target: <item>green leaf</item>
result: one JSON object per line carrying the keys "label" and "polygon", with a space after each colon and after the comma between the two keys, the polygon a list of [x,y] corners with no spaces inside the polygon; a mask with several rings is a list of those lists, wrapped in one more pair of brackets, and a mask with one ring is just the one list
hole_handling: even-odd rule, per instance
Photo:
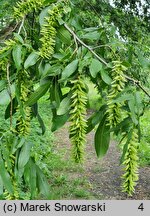
{"label": "green leaf", "polygon": [[112,132],[112,131],[117,135],[120,133],[121,134],[125,132],[127,133],[128,132],[131,125],[131,118],[129,117],[127,117],[121,121],[116,127],[111,129],[110,131]]}
{"label": "green leaf", "polygon": [[46,129],[44,122],[39,113],[37,113],[37,118],[39,123],[42,130],[42,135],[45,133]]}
{"label": "green leaf", "polygon": [[105,70],[102,68],[100,72],[101,74],[102,79],[106,84],[110,85],[112,82],[112,80]]}
{"label": "green leaf", "polygon": [[18,45],[14,46],[12,53],[14,62],[15,62],[15,65],[18,70],[21,68],[22,58],[21,59],[22,55],[22,45]]}
{"label": "green leaf", "polygon": [[60,104],[57,110],[57,115],[64,115],[67,111],[68,113],[68,111],[70,107],[70,100],[71,96],[69,95],[63,99]]}
{"label": "green leaf", "polygon": [[10,176],[5,167],[4,162],[2,158],[2,156],[0,153],[0,167],[1,171],[0,169],[0,175],[2,180],[5,187],[11,195],[12,193],[13,195],[13,188]]}
{"label": "green leaf", "polygon": [[59,62],[53,65],[48,64],[50,63],[43,64],[45,63],[40,63],[39,68],[38,66],[39,72],[41,77],[43,78],[47,76],[55,76],[61,73],[62,64],[61,66]]}
{"label": "green leaf", "polygon": [[107,126],[106,120],[106,116],[104,116],[97,129],[95,135],[95,147],[96,153],[98,157],[101,157],[105,155],[107,151],[109,146],[110,138],[109,126]]}
{"label": "green leaf", "polygon": [[24,43],[24,41],[21,36],[17,33],[14,33],[15,38],[22,44]]}
{"label": "green leaf", "polygon": [[0,91],[2,91],[7,85],[7,81],[5,80],[0,80]]}
{"label": "green leaf", "polygon": [[37,89],[34,91],[36,92],[34,92],[30,95],[28,100],[25,102],[25,106],[31,106],[37,102],[47,91],[48,90],[50,85],[49,81],[48,81],[42,85]]}
{"label": "green leaf", "polygon": [[39,63],[39,68],[38,66],[40,76],[43,77],[46,75],[47,75],[48,71],[50,70],[52,66],[48,63],[44,63],[42,60],[40,64]]}
{"label": "green leaf", "polygon": [[[54,91],[55,92],[53,92],[56,104],[56,108],[57,107],[60,105],[61,97],[62,93],[61,92],[60,82],[59,84],[57,80],[55,80]],[[52,93],[52,92],[51,91],[51,93]]]}
{"label": "green leaf", "polygon": [[100,122],[101,122],[102,119],[104,115],[106,109],[106,105],[105,105],[101,106],[101,107],[98,112],[96,112],[88,119],[87,123],[88,127],[87,128],[86,133],[88,133],[95,128],[96,125]]}
{"label": "green leaf", "polygon": [[31,108],[32,110],[33,117],[37,117],[38,111],[38,103],[34,103],[36,104],[33,104]]}
{"label": "green leaf", "polygon": [[141,94],[139,91],[136,91],[135,94],[135,102],[138,116],[140,116],[143,112],[144,105],[143,104]]}
{"label": "green leaf", "polygon": [[36,102],[32,107],[32,112],[34,117],[37,117],[37,119],[39,123],[42,130],[42,135],[45,133],[46,129],[44,122],[38,111],[38,105]]}
{"label": "green leaf", "polygon": [[31,66],[35,65],[39,58],[39,56],[34,50],[28,57],[25,62],[24,64],[24,68],[27,69]]}
{"label": "green leaf", "polygon": [[136,110],[135,101],[133,100],[129,100],[128,103],[129,108],[131,112],[131,116],[132,120],[136,126],[138,123],[136,112]]}
{"label": "green leaf", "polygon": [[67,65],[62,73],[61,80],[65,81],[63,80],[65,80],[69,77],[77,70],[78,64],[78,60],[77,59],[71,62],[71,63]]}
{"label": "green leaf", "polygon": [[113,100],[114,103],[119,103],[130,100],[134,100],[133,94],[132,96],[131,93],[125,93],[123,94],[118,94],[118,97],[117,95],[116,99]]}
{"label": "green leaf", "polygon": [[18,149],[22,147],[26,141],[24,137],[20,138],[20,139],[17,137],[15,137],[11,147],[11,154],[14,154],[17,150]]}
{"label": "green leaf", "polygon": [[29,167],[28,168],[30,169],[29,178],[29,183],[31,191],[31,199],[35,198],[36,193],[37,179],[37,173],[36,166],[32,159],[30,159],[29,163]]}
{"label": "green leaf", "polygon": [[29,143],[25,142],[22,147],[19,155],[18,162],[18,169],[20,170],[24,169],[25,165],[26,165],[30,158],[30,152],[32,145],[32,143],[28,142]]}
{"label": "green leaf", "polygon": [[60,17],[58,17],[57,20],[60,26],[64,24],[66,22]]}
{"label": "green leaf", "polygon": [[57,31],[57,35],[63,43],[70,45],[71,43],[71,38],[70,34],[66,29],[64,26],[61,26]]}
{"label": "green leaf", "polygon": [[98,40],[100,37],[100,33],[96,31],[92,31],[94,32],[91,32],[84,34],[81,38],[89,40],[93,40],[92,41],[94,40]]}
{"label": "green leaf", "polygon": [[49,186],[46,178],[43,173],[38,166],[36,166],[36,170],[37,176],[38,177],[37,180],[37,185],[40,192],[48,197],[49,195]]}
{"label": "green leaf", "polygon": [[[0,92],[0,105],[4,105],[10,102],[10,96],[7,89],[6,89]],[[15,86],[13,83],[11,86],[11,92],[13,98],[15,94]]]}
{"label": "green leaf", "polygon": [[72,19],[71,25],[73,26],[71,27],[75,27],[76,31],[79,31],[83,29],[82,27],[81,18],[80,19],[78,15],[76,18],[77,19]]}
{"label": "green leaf", "polygon": [[44,8],[41,12],[39,16],[39,22],[41,26],[45,24],[46,22],[45,16],[46,18],[48,15],[48,10],[49,12],[50,8],[52,8],[52,6],[47,6],[49,7]]}
{"label": "green leaf", "polygon": [[93,32],[98,30],[98,28],[96,27],[88,27],[90,28],[85,28],[84,31],[87,32]]}
{"label": "green leaf", "polygon": [[26,165],[25,164],[23,175],[25,183],[29,185],[30,178],[30,174],[31,160],[32,160],[31,157],[30,158]]}
{"label": "green leaf", "polygon": [[53,111],[55,112],[56,110],[54,111],[54,109],[58,108],[59,107],[62,96],[61,87],[60,88],[60,83],[57,82],[59,81],[55,79],[52,84],[50,89],[50,93],[51,107],[53,109],[52,111]]}
{"label": "green leaf", "polygon": [[90,67],[89,66],[90,73],[93,78],[96,78],[97,74],[102,68],[102,63],[96,59],[92,59],[92,61]]}
{"label": "green leaf", "polygon": [[69,119],[69,115],[67,112],[66,114],[57,116],[53,116],[52,123],[51,131],[53,132],[57,130],[63,126],[67,121]]}

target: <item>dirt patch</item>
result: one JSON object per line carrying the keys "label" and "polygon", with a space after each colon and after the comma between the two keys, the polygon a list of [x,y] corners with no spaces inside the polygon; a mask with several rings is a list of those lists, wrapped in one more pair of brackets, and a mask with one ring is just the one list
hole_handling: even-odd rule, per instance
{"label": "dirt patch", "polygon": [[[95,198],[99,199],[118,200],[132,199],[137,200],[150,200],[150,167],[140,168],[139,172],[140,176],[134,195],[132,197],[128,197],[126,194],[121,191],[121,178],[122,170],[119,165],[120,153],[115,142],[112,141],[110,144],[110,147],[106,155],[103,159],[97,159],[96,154],[94,148],[94,132],[90,132],[87,136],[86,152],[85,161],[83,165],[84,170],[81,174],[79,171],[78,176],[85,175],[90,184],[89,190]],[[64,154],[64,160],[69,160],[71,153],[71,146],[68,135],[68,129],[69,125],[68,123],[62,128],[56,132],[57,144],[57,149],[64,149],[65,153]]]}

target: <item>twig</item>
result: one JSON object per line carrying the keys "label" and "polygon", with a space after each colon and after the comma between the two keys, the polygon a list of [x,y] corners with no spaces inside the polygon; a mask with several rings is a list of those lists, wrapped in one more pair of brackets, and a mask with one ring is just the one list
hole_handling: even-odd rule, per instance
{"label": "twig", "polygon": [[[74,38],[75,39],[86,48],[102,63],[106,66],[108,66],[108,63],[93,51],[93,48],[91,48],[86,44],[72,31],[69,26],[65,23],[64,26],[72,35]],[[139,80],[136,80],[126,75],[125,74],[125,78],[130,81],[131,81],[139,87],[150,99],[150,95],[145,88],[141,85]]]}
{"label": "twig", "polygon": [[145,91],[145,93],[149,98],[150,96],[150,95],[147,91],[141,84],[139,80],[136,80],[126,75],[125,74],[125,78],[130,81],[131,81],[135,84],[140,88],[141,88],[144,93]]}
{"label": "twig", "polygon": [[18,33],[19,35],[24,25],[25,17],[23,17],[23,19],[19,28]]}
{"label": "twig", "polygon": [[10,78],[9,69],[10,65],[8,62],[7,67],[7,76],[8,88],[8,92],[10,99],[10,129],[12,126],[12,121],[13,107],[13,100],[11,90],[11,85]]}
{"label": "twig", "polygon": [[13,33],[15,31],[19,24],[20,23],[16,23],[16,24],[12,31]]}
{"label": "twig", "polygon": [[74,40],[76,47],[71,56],[72,57],[78,50],[78,44],[76,38],[74,36]]}
{"label": "twig", "polygon": [[91,48],[87,45],[81,40],[79,38],[68,26],[67,24],[64,24],[65,28],[72,34],[75,39],[76,37],[76,40],[91,52],[97,59],[105,65],[107,66],[108,65],[106,61],[104,60],[93,51],[92,48]]}
{"label": "twig", "polygon": [[117,57],[117,56],[113,50],[110,46],[106,44],[107,45],[101,45],[94,47],[90,48],[93,50],[104,47],[109,48],[112,52],[115,57]]}
{"label": "twig", "polygon": [[75,42],[76,48],[74,52],[77,52],[78,48],[78,44],[76,38],[74,36],[74,40]]}

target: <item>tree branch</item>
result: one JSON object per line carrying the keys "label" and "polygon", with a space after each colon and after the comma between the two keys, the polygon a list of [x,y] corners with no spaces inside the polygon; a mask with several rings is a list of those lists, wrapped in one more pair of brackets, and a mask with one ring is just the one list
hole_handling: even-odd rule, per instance
{"label": "tree branch", "polygon": [[25,17],[23,17],[20,27],[19,28],[18,33],[19,35],[24,25]]}
{"label": "tree branch", "polygon": [[105,65],[108,66],[107,62],[104,60],[94,52],[92,48],[91,48],[87,45],[81,40],[80,39],[69,27],[67,24],[64,24],[65,28],[72,34],[75,39],[76,37],[76,40],[91,52],[97,59]]}
{"label": "tree branch", "polygon": [[[64,22],[64,27],[71,33],[74,38],[75,39],[82,45],[90,51],[98,60],[106,66],[108,66],[108,63],[106,61],[93,51],[93,49],[91,48],[80,39],[74,32],[74,31],[71,30],[69,26],[65,23]],[[126,75],[125,74],[125,78],[130,81],[131,81],[139,87],[150,99],[150,95],[145,88],[141,85],[139,80],[136,80]]]}
{"label": "tree branch", "polygon": [[101,45],[94,47],[92,47],[92,51],[93,50],[100,48],[105,47],[110,49],[114,56],[114,57],[118,57],[117,56],[111,47],[112,46],[110,46],[106,44],[107,45]]}
{"label": "tree branch", "polygon": [[141,84],[139,80],[136,80],[126,75],[125,74],[125,78],[130,81],[131,81],[135,84],[140,88],[141,88],[144,93],[149,97],[150,97],[150,95],[147,91]]}

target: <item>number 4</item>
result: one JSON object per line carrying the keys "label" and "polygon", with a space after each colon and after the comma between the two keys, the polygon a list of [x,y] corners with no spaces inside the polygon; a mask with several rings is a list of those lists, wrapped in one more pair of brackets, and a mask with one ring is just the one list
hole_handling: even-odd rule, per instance
{"label": "number 4", "polygon": [[143,203],[141,203],[138,208],[139,210],[143,211],[144,210],[144,206]]}

